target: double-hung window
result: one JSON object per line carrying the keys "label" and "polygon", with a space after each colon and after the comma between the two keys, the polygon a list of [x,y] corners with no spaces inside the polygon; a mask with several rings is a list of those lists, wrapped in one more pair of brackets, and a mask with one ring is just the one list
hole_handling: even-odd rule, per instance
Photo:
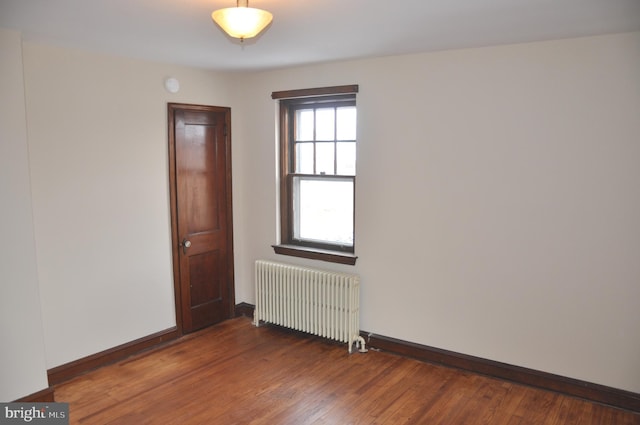
{"label": "double-hung window", "polygon": [[354,218],[356,163],[356,93],[359,86],[341,86],[318,89],[298,90],[283,92],[273,92],[272,97],[279,100],[280,112],[280,183],[281,245],[273,246],[277,253],[355,265],[355,227]]}

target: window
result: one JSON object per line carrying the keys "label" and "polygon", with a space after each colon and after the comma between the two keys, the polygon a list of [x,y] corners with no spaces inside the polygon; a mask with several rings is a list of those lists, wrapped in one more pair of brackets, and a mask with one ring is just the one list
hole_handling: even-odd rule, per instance
{"label": "window", "polygon": [[356,94],[359,86],[341,86],[328,88],[274,92],[271,97],[280,101],[280,179],[281,245],[274,246],[276,253],[355,265],[354,209],[356,164]]}

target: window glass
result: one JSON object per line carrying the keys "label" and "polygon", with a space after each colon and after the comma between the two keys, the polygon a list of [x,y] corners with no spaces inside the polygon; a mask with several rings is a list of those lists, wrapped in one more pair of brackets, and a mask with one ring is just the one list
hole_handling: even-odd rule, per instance
{"label": "window glass", "polygon": [[305,174],[314,174],[314,143],[304,142],[306,143],[296,143],[296,173]]}
{"label": "window glass", "polygon": [[321,142],[316,144],[316,174],[322,174],[331,175],[335,174],[334,159],[335,159],[334,148],[334,143],[330,142]]}
{"label": "window glass", "polygon": [[296,111],[296,134],[295,139],[298,141],[310,141],[314,140],[314,109],[304,109]]}
{"label": "window glass", "polygon": [[356,172],[356,146],[355,142],[337,142],[337,175],[348,175],[355,176]]}
{"label": "window glass", "polygon": [[294,177],[294,201],[297,208],[297,220],[294,237],[300,239],[351,246],[353,245],[353,181],[332,179],[323,180],[314,178]]}
{"label": "window glass", "polygon": [[341,107],[337,108],[337,140],[356,140],[356,106],[351,106],[349,107]]}
{"label": "window glass", "polygon": [[321,109],[316,109],[316,140],[321,141],[333,141],[335,138],[335,108],[325,108]]}

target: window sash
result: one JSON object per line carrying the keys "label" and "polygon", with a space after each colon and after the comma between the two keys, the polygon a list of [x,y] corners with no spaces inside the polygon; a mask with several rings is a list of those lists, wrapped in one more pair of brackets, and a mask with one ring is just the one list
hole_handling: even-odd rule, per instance
{"label": "window sash", "polygon": [[[289,243],[296,245],[309,246],[346,252],[354,252],[355,202],[355,176],[318,175],[304,174],[291,174],[287,177],[290,196],[291,225],[289,227]],[[323,183],[349,183],[347,185],[334,186],[329,193],[321,187]],[[313,228],[306,227],[307,216],[313,216]],[[303,183],[321,183],[314,188],[308,185],[303,192]],[[348,202],[332,203],[348,196]],[[316,203],[322,203],[322,207]]]}

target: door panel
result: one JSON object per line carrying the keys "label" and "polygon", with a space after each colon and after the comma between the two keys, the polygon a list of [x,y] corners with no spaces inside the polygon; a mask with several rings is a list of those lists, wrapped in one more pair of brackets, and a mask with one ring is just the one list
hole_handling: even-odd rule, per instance
{"label": "door panel", "polygon": [[175,176],[172,186],[172,226],[174,241],[174,277],[176,281],[176,304],[178,319],[184,332],[190,332],[231,317],[233,302],[233,269],[231,203],[230,143],[228,133],[230,109],[224,108],[169,104],[170,134],[170,166],[170,175]]}
{"label": "door panel", "polygon": [[197,307],[211,302],[220,300],[222,294],[221,281],[217,272],[221,268],[220,259],[220,250],[216,250],[209,252],[190,256],[189,266],[191,291],[190,292],[190,307]]}
{"label": "door panel", "polygon": [[186,192],[184,198],[185,206],[189,216],[186,221],[186,233],[195,234],[209,231],[220,230],[218,196],[200,196],[205,193],[216,193],[219,168],[218,153],[219,142],[217,138],[220,129],[217,125],[204,124],[196,125],[185,122],[184,129],[185,138],[184,143],[177,152],[178,166],[179,173],[183,174]]}

